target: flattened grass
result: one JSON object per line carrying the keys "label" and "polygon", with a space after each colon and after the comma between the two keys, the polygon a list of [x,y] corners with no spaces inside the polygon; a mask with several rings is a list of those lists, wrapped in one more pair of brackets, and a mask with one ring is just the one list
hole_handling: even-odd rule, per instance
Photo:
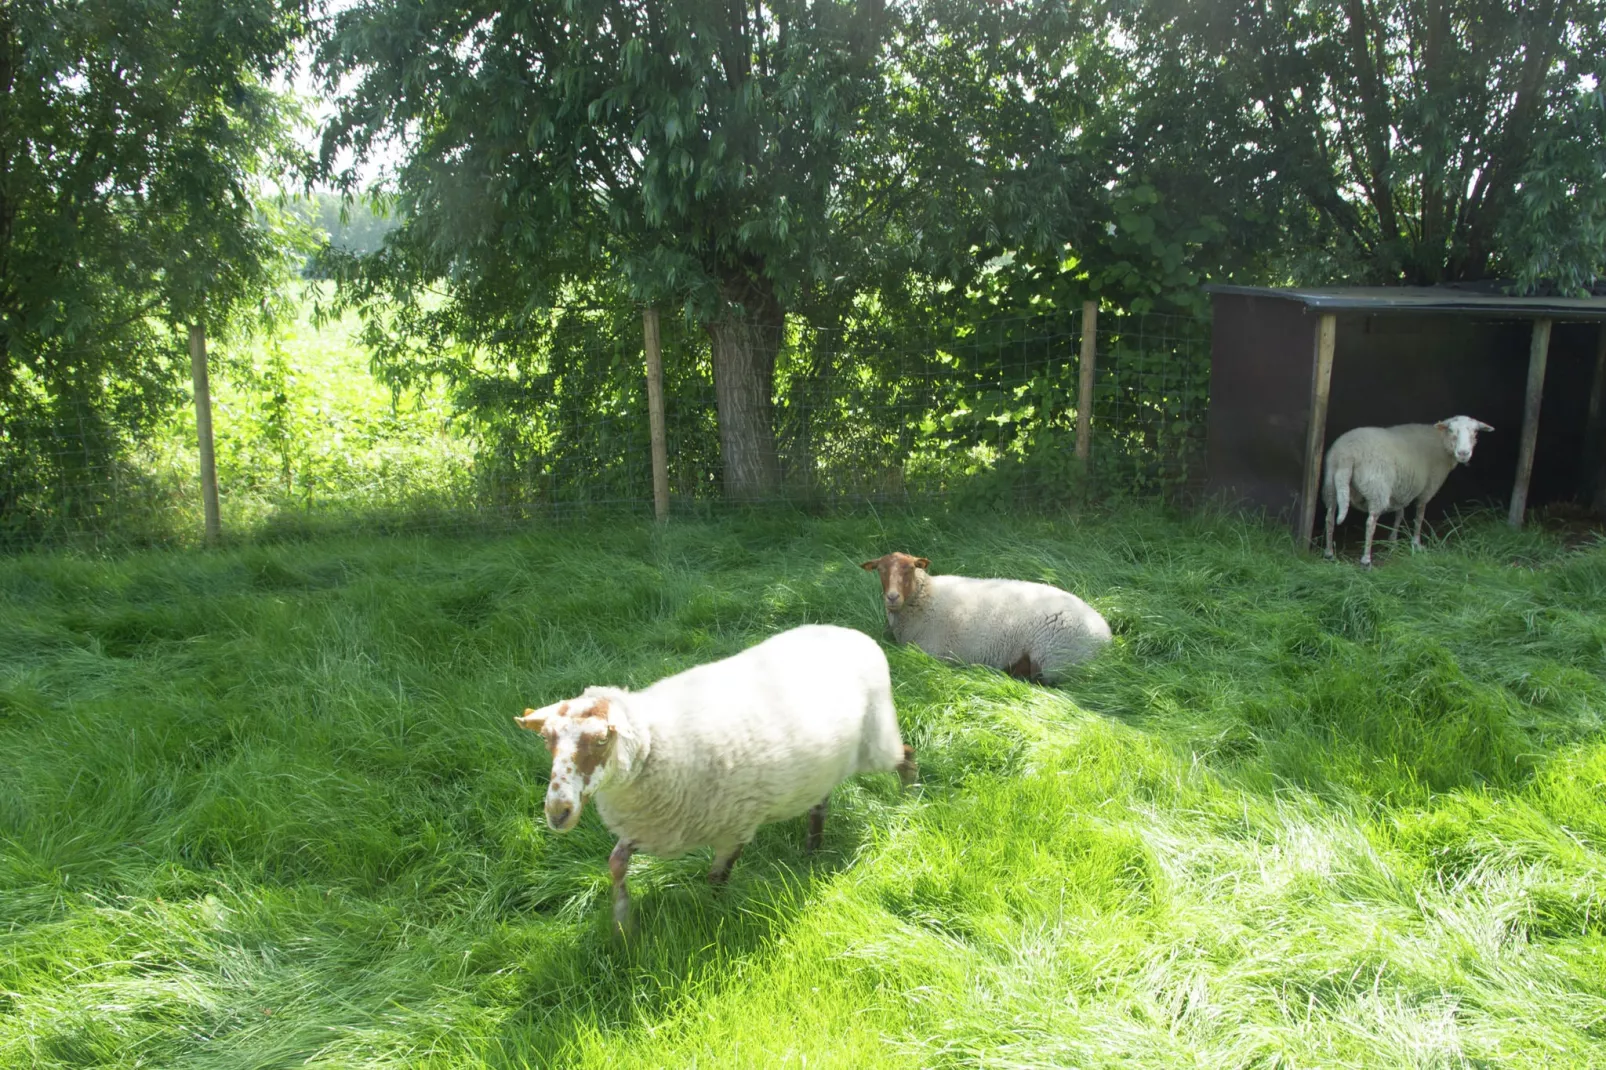
{"label": "flattened grass", "polygon": [[[1606,1062],[1606,552],[1474,520],[1429,554],[1387,556],[1374,572],[1291,557],[1282,537],[1236,520],[1134,512],[1099,518],[918,517],[578,523],[513,537],[345,539],[99,560],[49,554],[0,561],[0,1066],[18,1066],[1595,1066]],[[801,819],[764,828],[722,891],[704,884],[707,857],[638,860],[632,875],[642,939],[618,949],[606,934],[608,836],[592,813],[566,838],[541,825],[545,756],[511,714],[601,681],[636,686],[803,622],[828,620],[882,636],[875,585],[856,564],[895,547],[930,556],[939,571],[1046,579],[1080,592],[1108,615],[1117,648],[1058,690],[888,646],[901,716],[923,764],[923,792],[900,797],[894,777],[866,777],[837,791],[822,854],[803,856]]]}

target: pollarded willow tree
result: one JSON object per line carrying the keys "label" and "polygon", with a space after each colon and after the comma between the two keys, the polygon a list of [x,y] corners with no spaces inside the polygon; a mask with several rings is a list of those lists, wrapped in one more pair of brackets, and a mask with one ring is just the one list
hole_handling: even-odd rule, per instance
{"label": "pollarded willow tree", "polygon": [[706,327],[712,343],[726,492],[737,499],[772,493],[781,478],[771,423],[774,364],[784,314],[811,289],[831,280],[846,231],[836,189],[858,128],[871,119],[882,88],[881,56],[890,16],[880,4],[819,0],[700,2],[693,0],[542,0],[505,9],[469,0],[374,0],[334,16],[320,52],[320,67],[332,86],[353,80],[325,137],[325,160],[351,148],[359,160],[386,138],[402,139],[407,154],[397,177],[404,223],[378,267],[400,295],[445,282],[450,294],[428,329],[471,342],[518,326],[521,315],[561,302],[575,287],[618,285],[636,302],[679,304]]}
{"label": "pollarded willow tree", "polygon": [[1606,271],[1606,7],[1600,0],[1546,0],[1518,5],[1498,0],[1253,0],[1200,4],[1173,0],[1141,0],[1111,5],[1129,41],[1130,91],[1115,101],[1152,170],[1197,177],[1197,201],[1235,219],[1253,221],[1292,280],[1417,284],[1502,278],[1575,292]]}

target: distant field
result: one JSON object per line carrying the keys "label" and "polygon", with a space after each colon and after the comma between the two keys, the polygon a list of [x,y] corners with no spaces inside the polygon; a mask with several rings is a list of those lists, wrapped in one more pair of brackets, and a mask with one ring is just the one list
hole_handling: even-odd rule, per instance
{"label": "distant field", "polygon": [[[1293,557],[1283,536],[1233,519],[1184,519],[1141,510],[1079,519],[896,515],[827,520],[773,514],[653,526],[634,520],[538,526],[517,537],[328,539],[104,559],[35,554],[0,561],[0,1067],[494,1067],[1605,1066],[1606,1054],[1606,551],[1474,518],[1429,553],[1383,555],[1375,572]],[[804,857],[802,819],[765,828],[721,891],[705,885],[706,854],[670,861],[640,857],[631,876],[642,939],[622,950],[607,937],[608,837],[592,810],[566,838],[542,824],[545,753],[510,717],[598,682],[639,685],[806,621],[838,622],[882,637],[875,582],[856,563],[895,547],[929,555],[936,570],[1052,580],[1085,595],[1112,620],[1117,648],[1056,691],[888,645],[900,714],[922,761],[924,793],[903,798],[889,773],[838,790],[820,857]]]}
{"label": "distant field", "polygon": [[[355,314],[320,325],[312,321],[315,289],[298,302],[296,316],[273,333],[213,347],[211,364],[215,445],[224,527],[233,534],[253,532],[274,521],[314,514],[350,518],[374,510],[417,510],[456,505],[471,489],[472,443],[450,423],[451,407],[444,387],[395,394],[371,374],[368,352],[358,342],[360,323]],[[182,498],[166,506],[188,514],[190,530],[199,530],[200,512],[193,408],[178,409],[161,434],[145,445],[146,464],[160,479],[186,488]]]}

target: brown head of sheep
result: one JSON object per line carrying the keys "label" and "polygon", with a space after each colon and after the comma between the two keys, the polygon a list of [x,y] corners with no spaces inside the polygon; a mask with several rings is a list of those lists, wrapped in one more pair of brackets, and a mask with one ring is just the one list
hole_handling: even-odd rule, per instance
{"label": "brown head of sheep", "polygon": [[578,823],[585,800],[596,790],[617,739],[617,733],[610,720],[608,699],[599,697],[578,697],[553,704],[539,710],[529,709],[515,720],[521,727],[542,734],[552,758],[552,769],[545,805],[546,821],[555,832],[568,832]]}
{"label": "brown head of sheep", "polygon": [[896,613],[917,595],[920,585],[919,571],[929,568],[929,559],[898,552],[892,552],[874,560],[862,563],[861,567],[867,571],[874,571],[878,573],[882,588],[885,608],[889,612]]}

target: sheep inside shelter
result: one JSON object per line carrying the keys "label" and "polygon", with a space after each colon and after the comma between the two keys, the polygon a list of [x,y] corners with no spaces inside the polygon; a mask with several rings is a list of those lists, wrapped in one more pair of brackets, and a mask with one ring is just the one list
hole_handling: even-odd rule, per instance
{"label": "sheep inside shelter", "polygon": [[1423,419],[1423,414],[1474,413],[1503,432],[1480,448],[1476,463],[1456,467],[1428,506],[1427,522],[1449,507],[1494,506],[1504,510],[1511,525],[1521,527],[1530,508],[1573,502],[1606,513],[1606,296],[1511,296],[1508,288],[1493,282],[1422,287],[1348,287],[1276,288],[1212,285],[1211,363],[1205,494],[1225,508],[1252,506],[1288,523],[1296,548],[1312,546],[1326,450],[1340,431],[1358,427],[1386,427]]}
{"label": "sheep inside shelter", "polygon": [[1493,426],[1461,414],[1436,423],[1354,428],[1340,436],[1326,453],[1322,496],[1326,505],[1325,530],[1325,557],[1334,558],[1334,526],[1346,518],[1352,497],[1367,507],[1365,545],[1361,565],[1372,564],[1371,550],[1377,520],[1384,512],[1395,511],[1396,519],[1388,539],[1395,542],[1408,505],[1415,504],[1417,511],[1412,550],[1421,549],[1421,533],[1427,502],[1436,494],[1455,465],[1471,462],[1479,431],[1493,432]]}

